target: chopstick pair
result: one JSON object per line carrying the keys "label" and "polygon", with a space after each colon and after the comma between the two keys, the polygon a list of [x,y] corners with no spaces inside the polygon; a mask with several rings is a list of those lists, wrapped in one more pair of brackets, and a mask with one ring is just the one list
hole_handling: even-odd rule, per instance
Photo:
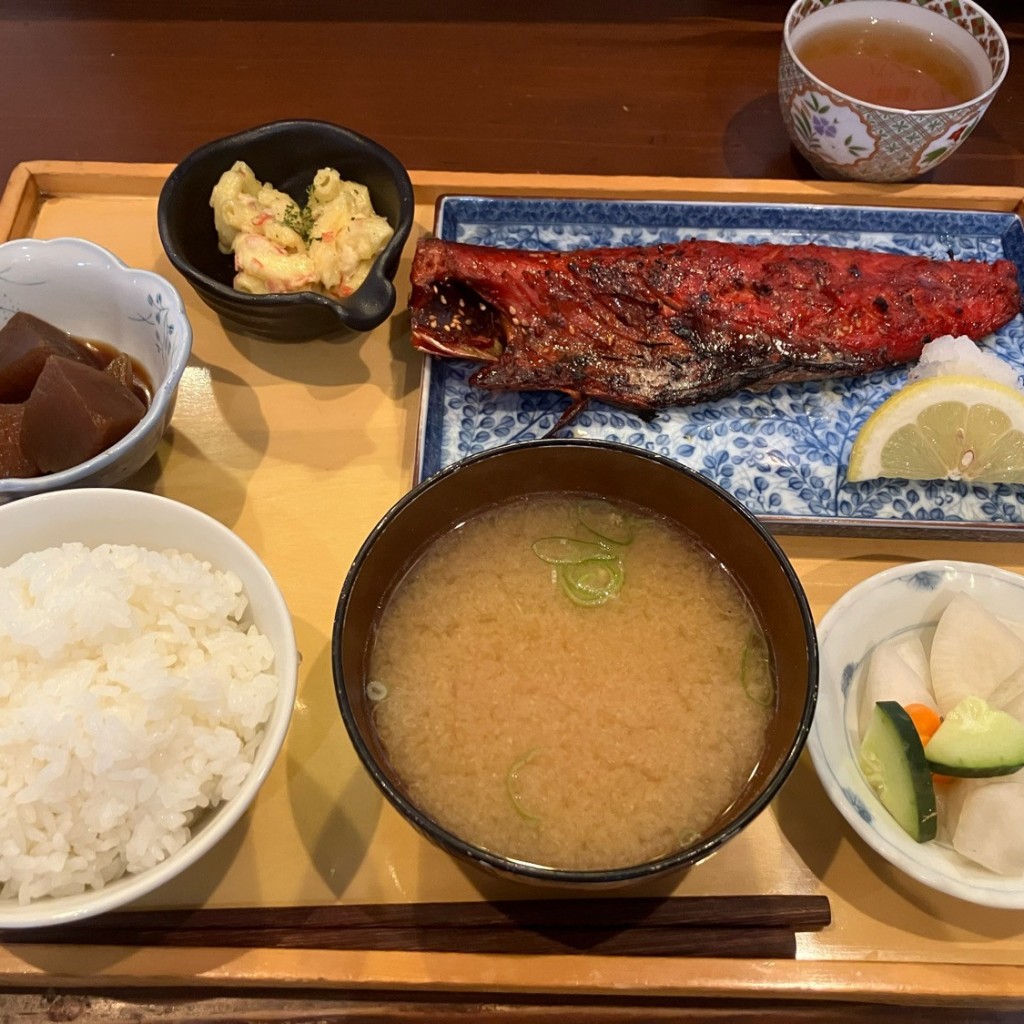
{"label": "chopstick pair", "polygon": [[659,898],[605,898],[295,907],[116,912],[86,921],[44,929],[0,932],[0,943],[31,942],[90,945],[295,948],[510,954],[563,954],[793,958],[796,952],[796,932],[824,927],[832,920],[826,896],[761,895],[757,896],[702,896]]}

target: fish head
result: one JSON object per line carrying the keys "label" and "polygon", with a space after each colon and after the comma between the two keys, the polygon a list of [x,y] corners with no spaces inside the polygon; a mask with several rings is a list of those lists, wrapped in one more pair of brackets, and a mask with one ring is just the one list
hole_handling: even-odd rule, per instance
{"label": "fish head", "polygon": [[436,355],[490,362],[497,360],[505,349],[506,318],[499,310],[466,284],[449,279],[442,279],[429,284],[414,285],[409,302],[412,319],[412,342],[417,348]]}

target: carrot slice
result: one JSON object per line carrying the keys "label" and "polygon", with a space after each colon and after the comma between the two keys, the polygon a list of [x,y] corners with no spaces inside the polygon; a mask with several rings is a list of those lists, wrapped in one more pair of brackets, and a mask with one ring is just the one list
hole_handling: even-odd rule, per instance
{"label": "carrot slice", "polygon": [[905,710],[909,716],[920,738],[923,746],[927,744],[941,724],[941,718],[937,712],[926,705],[918,703],[913,703],[906,706]]}
{"label": "carrot slice", "polygon": [[[937,730],[942,720],[938,713],[927,705],[916,703],[911,703],[904,708],[911,720],[922,742],[922,747],[926,745]],[[953,781],[953,777],[932,773],[933,783],[942,786]]]}

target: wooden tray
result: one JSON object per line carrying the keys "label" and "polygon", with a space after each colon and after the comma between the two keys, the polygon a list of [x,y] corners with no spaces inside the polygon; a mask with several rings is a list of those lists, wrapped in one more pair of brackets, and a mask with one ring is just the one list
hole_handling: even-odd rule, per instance
{"label": "wooden tray", "polygon": [[[228,907],[522,898],[534,893],[468,870],[425,843],[383,801],[358,764],[336,711],[328,643],[338,591],[353,554],[374,523],[412,483],[421,359],[410,350],[405,307],[408,262],[400,269],[397,312],[383,328],[342,342],[267,343],[228,331],[169,266],[156,231],[156,197],[170,166],[32,162],[17,167],[0,202],[0,237],[79,235],[107,247],[131,265],[154,269],[178,284],[194,326],[194,355],[181,387],[172,433],[133,485],[186,501],[228,524],[261,553],[289,600],[303,657],[295,718],[284,751],[250,814],[212,853],[145,903],[149,907]],[[640,888],[631,895],[826,893],[835,923],[821,932],[801,934],[795,962],[572,956],[524,957],[447,953],[56,947],[20,944],[0,948],[0,986],[265,986],[631,996],[877,999],[925,1003],[988,1000],[1024,1006],[1024,914],[975,907],[933,892],[896,872],[856,839],[825,795],[806,756],[771,807],[742,835],[683,877]],[[409,245],[432,227],[434,201],[443,193],[862,203],[1014,211],[1024,209],[1024,190],[934,186],[861,186],[816,182],[525,176],[417,172],[416,224]],[[900,560],[951,557],[1024,569],[1024,548],[1011,542],[891,541],[786,537],[781,541],[796,566],[818,618],[849,586]]]}

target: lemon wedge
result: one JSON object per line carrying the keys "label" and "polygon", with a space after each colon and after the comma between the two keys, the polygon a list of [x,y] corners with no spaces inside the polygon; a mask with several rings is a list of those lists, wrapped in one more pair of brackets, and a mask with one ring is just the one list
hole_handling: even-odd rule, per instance
{"label": "lemon wedge", "polygon": [[946,479],[986,483],[1024,483],[1024,393],[998,382],[978,377],[944,375],[913,382],[889,398],[872,414],[861,429],[852,448],[846,479],[852,482],[884,477],[919,480]]}

